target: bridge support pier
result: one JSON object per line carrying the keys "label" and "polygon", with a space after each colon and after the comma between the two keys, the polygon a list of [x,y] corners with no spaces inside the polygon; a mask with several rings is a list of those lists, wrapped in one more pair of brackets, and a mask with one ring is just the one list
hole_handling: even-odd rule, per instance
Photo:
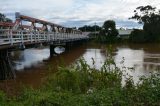
{"label": "bridge support pier", "polygon": [[11,79],[15,78],[16,76],[14,70],[13,70],[11,62],[8,54],[8,50],[1,50],[0,53],[0,80]]}
{"label": "bridge support pier", "polygon": [[73,42],[67,42],[65,46],[65,51],[69,51],[72,47],[73,46]]}
{"label": "bridge support pier", "polygon": [[50,57],[53,57],[54,54],[56,54],[54,50],[55,47],[57,47],[53,44],[50,44]]}

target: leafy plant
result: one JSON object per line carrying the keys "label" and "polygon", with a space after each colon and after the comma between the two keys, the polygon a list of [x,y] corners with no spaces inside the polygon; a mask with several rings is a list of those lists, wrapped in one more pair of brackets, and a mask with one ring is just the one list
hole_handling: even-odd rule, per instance
{"label": "leafy plant", "polygon": [[[131,76],[127,77],[126,76],[125,85],[121,84],[122,80],[123,70],[127,68],[124,67],[123,69],[118,68],[115,63],[111,54],[112,48],[111,50],[111,46],[108,50],[107,58],[100,70],[90,67],[87,63],[84,58],[79,59],[76,64],[66,67],[63,65],[59,66],[58,70],[47,78],[45,84],[39,89],[25,88],[21,95],[12,98],[8,98],[3,92],[0,92],[0,105],[5,106],[78,106],[106,106],[111,105],[120,106],[118,105],[127,106],[137,105],[158,106],[160,103],[160,74],[156,73],[152,73],[151,76],[146,77],[144,76],[141,77],[139,83],[135,84]],[[53,68],[48,68],[51,70]]]}

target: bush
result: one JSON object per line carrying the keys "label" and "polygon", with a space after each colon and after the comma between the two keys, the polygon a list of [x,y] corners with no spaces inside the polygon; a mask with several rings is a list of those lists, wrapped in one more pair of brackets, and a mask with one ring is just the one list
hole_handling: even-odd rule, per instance
{"label": "bush", "polygon": [[[160,103],[160,74],[155,73],[148,77],[141,77],[139,83],[135,84],[134,85],[132,77],[126,77],[126,82],[124,86],[121,85],[122,79],[123,71],[117,67],[111,55],[107,53],[107,59],[99,70],[90,67],[82,57],[76,64],[69,67],[65,67],[63,66],[59,67],[57,72],[49,76],[46,81],[46,84],[39,89],[25,88],[22,94],[14,98],[7,98],[4,93],[0,92],[0,105],[5,106],[78,106],[98,106],[105,105],[103,106],[113,105],[117,106],[122,105],[137,105],[158,106]],[[94,59],[93,62],[94,65]]]}
{"label": "bush", "polygon": [[147,41],[146,35],[144,31],[142,30],[136,29],[133,31],[132,32],[129,38],[130,41],[136,43],[142,43]]}
{"label": "bush", "polygon": [[158,42],[160,39],[158,35],[154,35],[147,32],[143,30],[136,29],[135,28],[133,32],[132,30],[132,34],[131,32],[129,39],[131,42],[138,43],[143,43],[148,42],[146,43],[151,42]]}

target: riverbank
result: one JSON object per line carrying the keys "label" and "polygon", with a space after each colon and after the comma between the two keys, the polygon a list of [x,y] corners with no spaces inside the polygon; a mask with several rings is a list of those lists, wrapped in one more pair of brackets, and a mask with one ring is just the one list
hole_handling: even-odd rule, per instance
{"label": "riverbank", "polygon": [[[58,66],[58,70],[53,73],[53,67],[49,67],[50,74],[45,80],[45,84],[38,89],[24,88],[23,92],[18,96],[10,98],[5,95],[4,93],[0,92],[0,105],[15,106],[55,106],[53,105],[60,106],[74,106],[78,105],[80,106],[93,105],[97,106],[98,105],[140,105],[150,105],[155,106],[160,104],[160,75],[154,73],[147,77],[141,77],[139,83],[135,84],[132,77],[126,75],[125,85],[122,87],[122,81],[123,71],[117,67],[111,55],[107,54],[105,55],[109,56],[100,69],[91,68],[86,62],[83,58],[79,59],[76,63],[67,67],[63,65]],[[94,60],[92,60],[92,64],[95,65]]]}

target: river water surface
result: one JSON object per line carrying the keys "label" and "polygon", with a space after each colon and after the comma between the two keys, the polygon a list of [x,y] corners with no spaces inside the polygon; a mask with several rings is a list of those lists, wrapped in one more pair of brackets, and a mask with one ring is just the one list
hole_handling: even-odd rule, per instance
{"label": "river water surface", "polygon": [[[56,55],[51,58],[50,59],[49,52],[50,54],[49,49],[48,47],[44,47],[29,49],[27,49],[23,51],[15,51],[11,53],[14,69],[15,67],[16,73],[16,79],[12,80],[0,81],[0,88],[6,92],[10,94],[14,94],[20,89],[20,85],[26,85],[37,88],[38,87],[43,83],[44,79],[49,73],[48,68],[49,66],[54,67],[55,67],[62,61],[68,65],[75,62],[78,59],[82,57],[86,60],[88,64],[92,66],[93,60],[92,62],[92,57],[95,61],[95,63],[94,67],[96,68],[100,68],[105,60],[106,60],[106,50],[109,46],[110,45],[94,44],[90,43],[88,44],[80,45],[80,46],[72,48],[71,50],[63,52],[64,50],[65,49],[57,48],[56,51],[58,53],[64,52],[63,53],[58,55]],[[120,64],[124,57],[124,61],[123,65],[127,67],[132,67],[136,70],[129,71],[131,70],[126,71],[131,75],[132,75],[135,82],[137,82],[139,77],[143,75],[148,76],[150,73],[160,69],[160,44],[114,44],[113,46],[112,44],[113,52],[114,53],[112,53],[116,63],[119,67],[122,67],[122,64]]]}

